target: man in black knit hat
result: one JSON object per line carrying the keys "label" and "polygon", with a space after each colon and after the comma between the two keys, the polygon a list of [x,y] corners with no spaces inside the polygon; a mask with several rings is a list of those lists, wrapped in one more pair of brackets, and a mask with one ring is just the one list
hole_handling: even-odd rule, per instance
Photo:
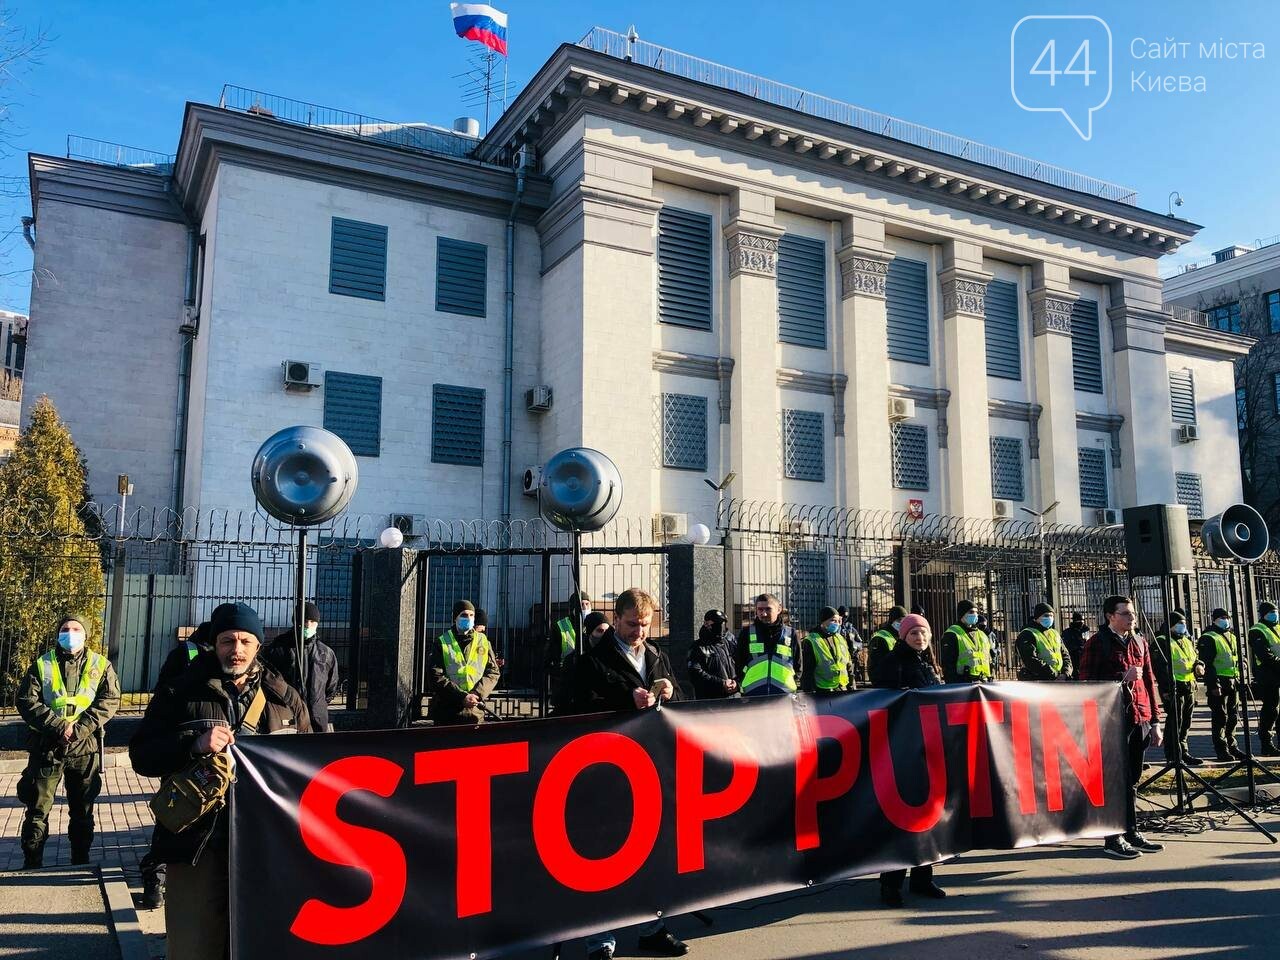
{"label": "man in black knit hat", "polygon": [[965,599],[957,604],[956,622],[945,631],[942,639],[941,662],[946,683],[983,682],[991,679],[991,646],[987,635],[978,627],[979,617],[976,606],[971,600]]}
{"label": "man in black knit hat", "polygon": [[1173,763],[1180,759],[1188,765],[1197,766],[1203,764],[1203,760],[1190,754],[1187,740],[1195,702],[1196,675],[1203,675],[1205,665],[1199,660],[1182,611],[1174,610],[1170,615],[1168,628],[1156,637],[1155,644],[1160,656],[1154,670],[1165,712],[1164,747],[1166,759]]}
{"label": "man in black knit hat", "polygon": [[1225,609],[1217,608],[1211,612],[1211,623],[1201,635],[1198,645],[1199,659],[1204,663],[1206,692],[1211,714],[1211,729],[1217,759],[1224,762],[1244,758],[1235,741],[1235,731],[1238,720],[1239,648],[1229,615]]}
{"label": "man in black knit hat", "polygon": [[1031,619],[1018,636],[1017,649],[1021,662],[1018,679],[1041,681],[1069,680],[1074,670],[1071,657],[1055,627],[1054,609],[1047,603],[1038,603],[1033,610]]}

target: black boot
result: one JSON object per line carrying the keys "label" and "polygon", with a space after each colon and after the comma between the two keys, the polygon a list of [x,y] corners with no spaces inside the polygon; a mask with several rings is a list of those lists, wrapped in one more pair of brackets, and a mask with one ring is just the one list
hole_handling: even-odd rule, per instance
{"label": "black boot", "polygon": [[880,900],[885,905],[892,908],[900,908],[904,906],[904,901],[902,892],[900,887],[881,884],[880,889]]}
{"label": "black boot", "polygon": [[1259,737],[1260,741],[1259,756],[1273,756],[1280,755],[1276,740],[1270,733],[1260,733]]}
{"label": "black boot", "polygon": [[31,869],[38,869],[43,867],[43,859],[42,852],[24,852],[24,857],[22,869],[26,870]]}
{"label": "black boot", "polygon": [[71,854],[71,859],[70,861],[72,865],[86,865],[90,863],[90,856],[88,848],[81,849],[73,848]]}
{"label": "black boot", "polygon": [[163,875],[152,874],[144,877],[144,888],[141,905],[146,910],[157,909],[164,906],[164,888]]}
{"label": "black boot", "polygon": [[1182,761],[1189,766],[1201,766],[1205,762],[1200,758],[1195,756],[1190,753],[1188,745],[1184,742],[1181,746]]}
{"label": "black boot", "polygon": [[1227,744],[1226,748],[1231,757],[1236,760],[1241,760],[1245,759],[1245,755],[1238,747],[1233,737]]}

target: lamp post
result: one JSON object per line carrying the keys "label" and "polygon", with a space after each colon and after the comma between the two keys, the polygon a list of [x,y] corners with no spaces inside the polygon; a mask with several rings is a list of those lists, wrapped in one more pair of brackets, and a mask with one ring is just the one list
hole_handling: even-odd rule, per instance
{"label": "lamp post", "polygon": [[1045,519],[1061,502],[1055,501],[1043,510],[1038,512],[1026,507],[1020,507],[1020,510],[1035,518],[1037,522],[1040,561],[1039,565],[1042,579],[1042,596],[1046,602],[1053,602],[1049,586],[1049,573],[1047,567],[1047,563],[1044,528],[1045,524]]}

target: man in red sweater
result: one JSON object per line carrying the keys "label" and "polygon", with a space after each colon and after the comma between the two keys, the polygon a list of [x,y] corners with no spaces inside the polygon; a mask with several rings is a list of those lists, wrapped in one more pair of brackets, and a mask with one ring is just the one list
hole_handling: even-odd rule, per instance
{"label": "man in red sweater", "polygon": [[1119,681],[1124,695],[1129,787],[1126,833],[1106,838],[1104,851],[1117,859],[1135,859],[1145,852],[1156,852],[1163,849],[1163,845],[1146,839],[1136,828],[1136,792],[1143,765],[1143,756],[1148,743],[1159,747],[1162,739],[1157,689],[1147,641],[1134,631],[1136,614],[1130,597],[1110,596],[1103,602],[1105,625],[1091,636],[1085,644],[1079,668],[1079,676],[1082,681]]}

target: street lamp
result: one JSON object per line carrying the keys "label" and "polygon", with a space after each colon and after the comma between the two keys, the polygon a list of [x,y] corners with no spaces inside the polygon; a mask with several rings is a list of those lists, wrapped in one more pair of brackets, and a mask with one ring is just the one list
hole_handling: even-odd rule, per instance
{"label": "street lamp", "polygon": [[1042,594],[1045,600],[1052,604],[1053,600],[1049,587],[1044,528],[1045,518],[1060,505],[1060,501],[1055,501],[1043,510],[1038,512],[1024,506],[1019,509],[1036,519],[1037,523],[1040,559],[1040,570],[1042,578]]}

